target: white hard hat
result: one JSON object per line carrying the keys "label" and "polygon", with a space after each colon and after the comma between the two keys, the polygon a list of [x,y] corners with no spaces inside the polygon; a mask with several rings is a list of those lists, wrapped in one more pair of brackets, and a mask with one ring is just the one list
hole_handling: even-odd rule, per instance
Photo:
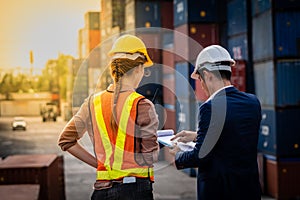
{"label": "white hard hat", "polygon": [[196,62],[194,71],[191,75],[191,78],[196,79],[198,79],[197,71],[203,69],[205,69],[209,71],[222,70],[230,71],[231,73],[231,66],[235,66],[235,61],[232,59],[230,55],[226,49],[218,45],[212,45],[205,48],[198,54]]}

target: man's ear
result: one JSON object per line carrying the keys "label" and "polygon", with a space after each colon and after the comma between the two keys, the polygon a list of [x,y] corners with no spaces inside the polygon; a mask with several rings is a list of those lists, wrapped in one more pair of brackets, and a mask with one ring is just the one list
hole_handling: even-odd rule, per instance
{"label": "man's ear", "polygon": [[203,73],[204,77],[206,81],[212,81],[213,77],[213,74],[208,71],[204,70]]}

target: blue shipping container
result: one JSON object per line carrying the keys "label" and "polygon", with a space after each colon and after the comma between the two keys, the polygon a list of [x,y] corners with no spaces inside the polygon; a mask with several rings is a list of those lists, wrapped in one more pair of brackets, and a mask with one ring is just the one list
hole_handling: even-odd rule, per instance
{"label": "blue shipping container", "polygon": [[254,16],[262,13],[266,11],[271,9],[272,5],[272,4],[271,0],[252,0],[252,16]]}
{"label": "blue shipping container", "polygon": [[275,70],[274,67],[274,62],[272,61],[256,64],[254,66],[255,81],[256,89],[256,93],[261,102],[263,106],[287,107],[288,106],[300,106],[300,79],[297,77],[300,73],[300,60],[296,61],[285,61],[277,62]]}
{"label": "blue shipping container", "polygon": [[228,32],[228,36],[237,35],[235,34],[243,33],[247,32],[248,27],[247,22],[247,7],[246,0],[233,0],[227,4],[227,12]]}
{"label": "blue shipping container", "polygon": [[196,130],[197,124],[197,118],[198,106],[195,100],[193,99],[182,98],[178,98],[177,100],[176,107],[176,121],[178,126],[177,129],[178,131],[185,130]]}
{"label": "blue shipping container", "polygon": [[273,35],[272,24],[272,19],[271,10],[268,10],[262,14],[252,19],[253,30],[252,32],[253,60],[255,61],[268,60],[273,59],[274,55]]}
{"label": "blue shipping container", "polygon": [[173,31],[171,31],[173,32],[169,31],[165,33],[163,33],[162,41],[164,50],[165,49],[168,49],[173,48],[174,42],[174,35]]}
{"label": "blue shipping container", "polygon": [[298,61],[293,61],[277,62],[276,71],[276,82],[277,92],[276,96],[277,106],[300,106],[300,80],[298,75],[300,74],[300,60]]}
{"label": "blue shipping container", "polygon": [[274,79],[275,81],[274,74],[274,64],[273,59],[269,61],[260,63],[255,63],[254,66],[254,70],[255,88],[256,94],[262,106],[274,106],[275,102],[275,92]]}
{"label": "blue shipping container", "polygon": [[176,97],[179,98],[184,98],[188,99],[193,98],[191,99],[196,99],[195,92],[194,94],[195,84],[195,80],[190,78],[190,76],[194,69],[194,66],[191,64],[187,62],[180,62],[175,64],[175,89]]}
{"label": "blue shipping container", "polygon": [[275,18],[275,33],[276,37],[275,40],[276,56],[279,57],[298,57],[299,59],[300,53],[300,11],[296,12],[280,12],[276,13]]}
{"label": "blue shipping container", "polygon": [[228,48],[229,52],[234,59],[239,60],[244,60],[248,61],[249,57],[248,56],[248,43],[247,34],[241,34],[243,35],[233,36],[228,39]]}
{"label": "blue shipping container", "polygon": [[300,129],[299,123],[300,115],[300,108],[288,109],[277,109],[271,108],[273,109],[262,109],[262,120],[260,130],[258,148],[261,152],[279,157],[300,157],[300,133],[299,135]]}
{"label": "blue shipping container", "polygon": [[189,23],[210,22],[217,22],[219,17],[217,16],[219,15],[218,10],[219,3],[215,0],[203,0],[199,1],[183,0],[174,0],[174,26],[176,27],[185,24]]}
{"label": "blue shipping container", "polygon": [[276,9],[280,10],[295,9],[299,9],[300,7],[300,1],[298,0],[273,0],[274,6]]}
{"label": "blue shipping container", "polygon": [[160,2],[136,1],[135,14],[135,18],[136,22],[135,27],[160,27],[161,25],[161,21]]}

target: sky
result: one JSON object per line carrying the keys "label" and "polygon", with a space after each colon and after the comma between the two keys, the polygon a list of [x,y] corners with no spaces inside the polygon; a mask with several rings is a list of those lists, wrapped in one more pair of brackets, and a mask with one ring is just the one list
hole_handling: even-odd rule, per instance
{"label": "sky", "polygon": [[78,30],[84,27],[84,14],[89,11],[100,11],[100,0],[0,0],[0,70],[19,67],[24,68],[31,68],[29,52],[32,50],[34,59],[33,66],[34,69],[43,69],[48,59],[56,59],[59,53],[61,53],[78,57],[77,41],[78,39]]}

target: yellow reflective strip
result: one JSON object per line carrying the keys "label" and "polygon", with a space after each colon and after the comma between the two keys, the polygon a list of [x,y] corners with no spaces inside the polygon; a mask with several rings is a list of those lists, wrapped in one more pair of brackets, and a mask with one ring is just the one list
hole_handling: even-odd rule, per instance
{"label": "yellow reflective strip", "polygon": [[[110,173],[107,171],[97,171],[97,179],[100,180],[110,180],[117,179],[128,176],[131,176],[146,177],[144,178],[148,177],[148,168],[132,168],[130,169],[124,169],[120,171],[121,170],[112,170],[112,173]],[[154,175],[154,171],[153,168],[149,168],[149,175],[150,177]],[[110,175],[113,174],[113,176]]]}
{"label": "yellow reflective strip", "polygon": [[106,156],[105,160],[104,165],[108,171],[111,171],[110,160],[111,154],[112,156],[112,148],[110,140],[108,134],[105,124],[104,119],[102,114],[101,95],[98,95],[94,97],[94,101],[95,111],[96,121],[99,128],[99,130],[103,145],[104,145],[104,149]]}
{"label": "yellow reflective strip", "polygon": [[125,102],[122,110],[120,119],[119,123],[118,132],[116,140],[116,145],[115,149],[114,158],[113,169],[116,170],[121,170],[121,168],[123,161],[124,149],[126,136],[127,124],[128,124],[131,111],[133,103],[135,99],[141,96],[141,95],[135,92],[132,92],[127,98]]}

